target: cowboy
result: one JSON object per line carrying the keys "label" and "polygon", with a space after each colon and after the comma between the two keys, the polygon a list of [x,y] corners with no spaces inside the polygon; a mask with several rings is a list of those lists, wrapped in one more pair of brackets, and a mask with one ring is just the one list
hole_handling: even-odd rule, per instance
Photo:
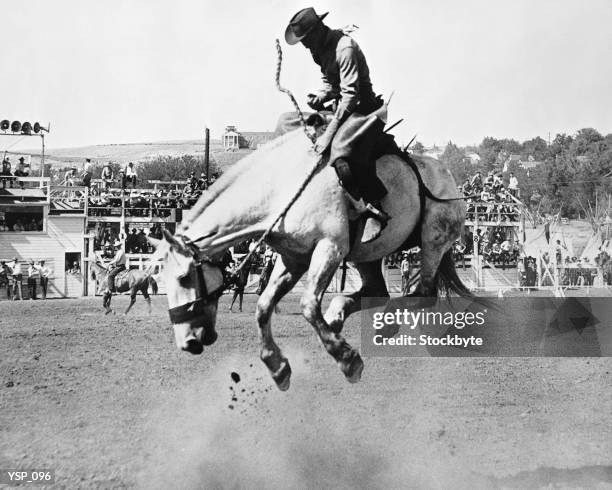
{"label": "cowboy", "polygon": [[112,180],[113,182],[114,176],[113,171],[111,166],[111,162],[107,162],[102,169],[101,178],[103,180],[103,184],[104,190],[108,190],[110,187]]}
{"label": "cowboy", "polygon": [[[317,140],[315,150],[321,155],[331,148],[330,163],[334,165],[348,193],[368,210],[368,216],[361,241],[365,244],[376,239],[387,224],[389,217],[381,208],[380,200],[388,193],[376,174],[376,161],[372,154],[385,126],[382,117],[366,118],[384,105],[381,97],[376,95],[373,90],[365,57],[358,44],[341,30],[332,30],[322,22],[328,13],[318,16],[313,8],[307,8],[298,12],[290,21],[285,32],[285,39],[290,46],[300,42],[311,52],[314,62],[322,68],[323,88],[315,94],[308,94],[307,104],[315,111],[322,111],[329,102],[335,111],[325,131]],[[361,134],[357,142],[357,133]]]}
{"label": "cowboy", "polygon": [[112,292],[116,289],[115,287],[114,280],[118,273],[126,269],[127,258],[121,241],[117,240],[114,243],[114,247],[116,251],[113,259],[109,262],[108,267],[109,271],[107,287],[110,292]]}
{"label": "cowboy", "polygon": [[12,262],[8,264],[9,269],[10,268],[13,281],[13,300],[17,300],[17,296],[19,296],[19,300],[23,300],[22,285],[23,279],[22,268],[17,257],[14,257]]}
{"label": "cowboy", "polygon": [[38,269],[40,276],[40,284],[42,292],[42,299],[45,300],[47,296],[48,283],[51,273],[51,269],[45,265],[45,260],[40,260]]}
{"label": "cowboy", "polygon": [[28,293],[30,300],[37,300],[37,280],[40,276],[39,268],[35,265],[34,260],[30,259],[28,266],[28,277],[27,281]]}

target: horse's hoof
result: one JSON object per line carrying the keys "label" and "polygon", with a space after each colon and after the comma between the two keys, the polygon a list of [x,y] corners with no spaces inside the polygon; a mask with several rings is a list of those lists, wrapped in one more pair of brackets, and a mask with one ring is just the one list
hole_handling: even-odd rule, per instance
{"label": "horse's hoof", "polygon": [[218,337],[217,331],[213,330],[205,330],[202,336],[202,344],[207,346],[215,343]]}
{"label": "horse's hoof", "polygon": [[283,358],[280,367],[276,372],[272,373],[272,377],[280,391],[286,391],[290,388],[291,369],[290,365],[287,359]]}
{"label": "horse's hoof", "polygon": [[107,309],[105,313],[105,315],[109,315],[108,314],[112,313],[113,310],[109,309]]}
{"label": "horse's hoof", "polygon": [[347,379],[351,383],[356,383],[360,381],[362,372],[364,368],[364,364],[362,359],[360,355],[357,351],[352,351],[351,355],[346,361],[342,361],[340,364],[341,369]]}
{"label": "horse's hoof", "polygon": [[330,331],[336,334],[340,334],[342,332],[343,326],[343,321],[341,320],[333,320],[328,323]]}
{"label": "horse's hoof", "polygon": [[203,350],[203,345],[195,339],[192,339],[187,341],[186,347],[183,348],[183,350],[188,352],[194,355],[198,355],[202,354]]}

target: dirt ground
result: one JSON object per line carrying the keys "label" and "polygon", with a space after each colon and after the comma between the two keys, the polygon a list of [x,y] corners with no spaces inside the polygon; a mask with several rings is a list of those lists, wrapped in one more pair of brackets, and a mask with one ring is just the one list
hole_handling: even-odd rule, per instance
{"label": "dirt ground", "polygon": [[[279,393],[258,357],[257,331],[253,317],[255,296],[248,296],[244,313],[227,313],[227,296],[222,299],[218,342],[198,357],[176,351],[163,297],[154,297],[154,312],[149,315],[141,297],[130,315],[103,316],[99,299],[0,302],[0,468],[55,468],[57,488],[606,488],[612,488],[612,358],[559,359],[367,358],[362,381],[354,386],[347,383],[298,311],[296,296],[281,303],[281,315],[274,318],[276,338],[294,367],[290,391]],[[359,345],[358,316],[344,330],[350,343]],[[115,306],[126,306],[127,298],[113,298]]]}

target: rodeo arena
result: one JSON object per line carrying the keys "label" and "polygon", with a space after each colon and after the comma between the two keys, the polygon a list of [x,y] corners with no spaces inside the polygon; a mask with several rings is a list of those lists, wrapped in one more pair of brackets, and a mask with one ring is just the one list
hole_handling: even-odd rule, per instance
{"label": "rodeo arena", "polygon": [[[11,157],[5,154],[0,197],[0,266],[0,299],[74,298],[99,295],[99,284],[91,275],[92,264],[107,265],[115,257],[118,246],[125,251],[127,270],[151,270],[161,295],[165,292],[161,263],[151,264],[154,247],[149,239],[162,240],[164,229],[173,234],[183,218],[216,178],[205,173],[184,175],[182,180],[162,181],[144,181],[137,177],[138,163],[128,162],[114,176],[110,162],[101,164],[88,158],[54,173],[43,154],[38,156],[44,176],[29,176],[29,167],[10,169]],[[590,229],[577,236],[571,233],[571,222],[559,215],[543,215],[520,200],[520,185],[514,175],[491,171],[485,176],[478,173],[458,187],[459,194],[465,196],[466,214],[461,237],[452,244],[452,251],[459,277],[473,291],[486,295],[547,290],[556,296],[591,293],[606,296],[612,284],[610,257],[611,196],[602,198],[603,203],[584,211]],[[248,264],[240,270],[239,284],[229,284],[230,290],[238,290],[247,294],[261,292],[265,286],[275,260],[273,249],[252,239],[232,245],[228,274],[251,251]],[[389,292],[407,295],[414,291],[419,275],[421,255],[419,246],[415,246],[386,256],[383,261],[383,273]],[[235,151],[241,147],[247,151],[272,139],[273,133],[258,133],[255,143],[248,141],[231,125],[222,136],[224,151]],[[343,264],[336,272],[328,287],[328,292],[355,291],[360,287],[359,273],[349,265]],[[5,133],[0,136],[40,136],[44,144],[45,128],[36,123],[37,133],[33,132],[31,123],[5,120],[1,123]],[[92,179],[92,169],[96,164],[102,167],[106,178]],[[203,165],[205,169],[210,156],[207,152]],[[17,159],[22,165],[26,157],[17,155]],[[293,289],[303,287],[303,279]],[[10,125],[16,132],[6,132]],[[207,141],[201,147],[209,148]]]}
{"label": "rodeo arena", "polygon": [[[128,43],[145,67],[153,50],[164,70],[181,72],[181,83],[198,85],[200,99],[186,105],[204,121],[200,101],[228,107],[221,125],[196,127],[185,119],[178,138],[148,143],[120,143],[62,147],[68,111],[50,122],[0,107],[0,486],[69,489],[325,489],[443,489],[612,488],[612,137],[588,128],[522,142],[485,136],[480,145],[425,145],[403,127],[420,123],[394,111],[394,92],[378,95],[378,75],[372,83],[358,25],[333,28],[353,7],[342,13],[283,6],[284,34],[259,55],[259,31],[238,25],[245,52],[235,57],[225,31],[209,45],[223,52],[209,62],[253,77],[253,88],[234,81],[201,91],[199,72],[186,73],[175,54],[193,48],[184,58],[201,57],[199,28],[172,30],[175,12],[186,26],[202,6],[167,11],[154,2],[145,4],[164,24],[121,25],[131,6],[112,16],[75,5],[92,24],[147,33],[145,52],[137,36]],[[251,90],[280,112],[274,130],[263,131],[235,107],[238,92]],[[137,106],[136,75],[117,69],[127,81],[100,99],[128,96],[107,121],[140,111],[146,119],[164,106]],[[176,77],[166,88],[165,73],[146,72],[147,82],[137,85],[152,100],[170,94],[185,106]],[[324,81],[319,91],[301,94],[299,59]],[[265,85],[256,85],[248,56],[272,65]],[[73,86],[77,110],[101,103]],[[91,66],[113,67],[105,44]],[[90,113],[86,137],[106,130]],[[375,11],[356,2],[362,25]],[[227,24],[227,19],[212,11],[209,23]],[[411,15],[388,15],[390,26]],[[249,98],[254,113],[263,102]],[[383,53],[395,45],[375,43]]]}

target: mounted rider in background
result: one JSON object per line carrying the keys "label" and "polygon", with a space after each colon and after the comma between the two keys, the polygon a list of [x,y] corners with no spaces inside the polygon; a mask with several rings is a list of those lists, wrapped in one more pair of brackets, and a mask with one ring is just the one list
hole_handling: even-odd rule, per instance
{"label": "mounted rider in background", "polygon": [[365,244],[376,239],[390,218],[382,209],[380,201],[388,192],[376,175],[375,147],[379,145],[385,122],[385,116],[368,117],[383,107],[384,102],[373,90],[365,57],[358,44],[341,30],[333,30],[322,23],[328,13],[318,16],[313,8],[307,8],[298,12],[290,21],[285,33],[286,42],[291,45],[301,42],[311,52],[314,62],[321,67],[323,88],[315,94],[308,94],[307,104],[315,111],[322,111],[331,103],[333,113],[325,131],[317,140],[315,150],[321,154],[330,150],[330,162],[335,168],[346,191],[357,201],[363,200],[368,216],[361,241]]}
{"label": "mounted rider in background", "polygon": [[108,270],[110,271],[108,277],[108,282],[107,286],[109,291],[112,292],[116,290],[114,281],[116,276],[122,271],[126,269],[127,259],[123,244],[123,242],[116,240],[114,243],[115,251],[116,249],[115,255],[108,265]]}

